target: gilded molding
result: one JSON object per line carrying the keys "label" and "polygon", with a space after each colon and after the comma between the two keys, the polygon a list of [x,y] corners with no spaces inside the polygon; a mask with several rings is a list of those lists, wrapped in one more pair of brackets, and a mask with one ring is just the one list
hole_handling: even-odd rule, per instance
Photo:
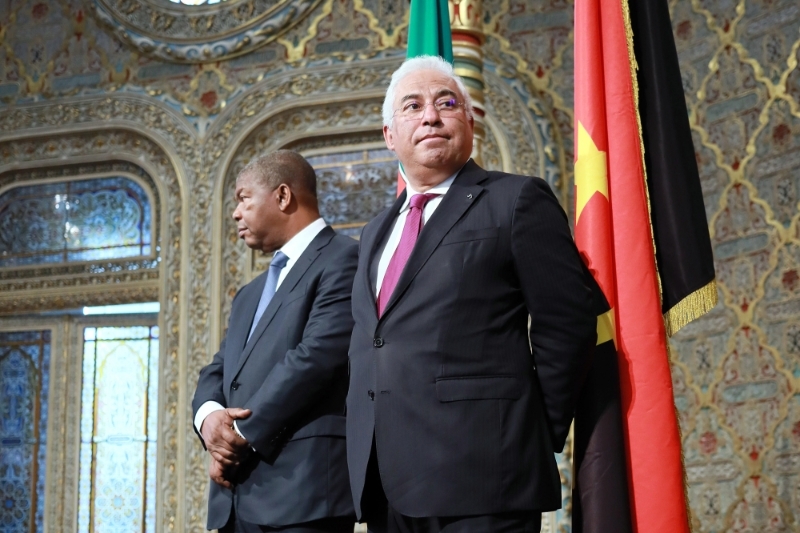
{"label": "gilded molding", "polygon": [[469,34],[482,42],[484,38],[483,23],[482,16],[483,12],[482,7],[482,0],[449,0],[448,5],[451,24],[451,29],[454,33],[459,32]]}
{"label": "gilded molding", "polygon": [[[560,198],[562,205],[569,212],[570,195],[571,189],[567,184],[572,178],[572,155],[571,137],[564,137],[566,127],[571,130],[573,110],[569,102],[565,102],[560,87],[556,85],[553,75],[563,67],[565,54],[571,49],[573,42],[571,31],[565,43],[556,51],[550,71],[533,70],[519,52],[515,50],[505,34],[504,19],[513,15],[510,0],[502,0],[489,21],[484,23],[484,31],[487,41],[484,47],[484,55],[495,64],[502,67],[502,77],[516,77],[518,82],[530,87],[525,92],[537,94],[536,103],[528,101],[528,106],[537,106],[536,114],[546,113],[551,128],[550,133],[554,141],[554,148],[548,149],[546,155],[557,164],[556,176],[551,185],[561,192]],[[570,123],[565,125],[563,119],[567,119]]]}
{"label": "gilded molding", "polygon": [[305,53],[306,44],[317,36],[318,26],[321,21],[332,13],[334,0],[322,0],[322,7],[320,12],[313,18],[308,31],[296,44],[286,39],[277,38],[279,43],[286,47],[289,61],[297,61],[303,58]]}
{"label": "gilded molding", "polygon": [[[504,168],[510,163],[511,172],[519,174],[537,176],[543,178],[553,187],[557,177],[553,167],[544,156],[546,147],[553,143],[551,127],[545,117],[534,115],[526,104],[522,101],[518,92],[490,69],[486,69],[483,74],[486,81],[486,103],[488,122],[495,125],[497,130],[503,130],[503,141],[508,144],[508,148],[500,150]],[[506,151],[509,155],[508,161],[505,156]]]}
{"label": "gilded molding", "polygon": [[[354,0],[354,10],[365,15],[366,15],[369,21],[369,28],[380,36],[381,44],[379,50],[396,47],[400,45],[400,40],[403,30],[407,29],[409,21],[409,11],[402,4],[394,2],[394,0],[384,0],[374,1],[376,5],[372,9],[365,5],[365,0]],[[385,26],[390,14],[385,12],[390,10],[395,11],[399,5],[404,14],[400,22],[395,24],[391,33],[390,33]],[[377,15],[373,10],[378,11]]]}
{"label": "gilded molding", "polygon": [[78,286],[56,294],[51,291],[36,295],[0,297],[0,316],[31,313],[44,309],[52,310],[81,308],[89,303],[93,305],[113,305],[125,303],[159,301],[159,291],[158,280],[156,279],[151,282],[140,287],[127,285],[123,288],[116,288],[111,292],[107,287],[108,280],[102,280],[103,285],[86,287]]}
{"label": "gilded molding", "polygon": [[90,5],[96,17],[110,28],[118,38],[128,42],[143,53],[171,62],[196,63],[217,61],[245,54],[273,41],[304,19],[318,6],[321,0],[242,0],[198,7],[146,0],[134,4],[131,0],[91,0]]}

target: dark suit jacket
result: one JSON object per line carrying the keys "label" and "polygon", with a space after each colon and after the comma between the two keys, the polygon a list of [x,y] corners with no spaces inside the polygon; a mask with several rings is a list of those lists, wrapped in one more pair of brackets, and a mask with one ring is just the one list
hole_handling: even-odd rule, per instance
{"label": "dark suit jacket", "polygon": [[550,510],[560,507],[562,493],[553,452],[564,448],[578,392],[597,338],[589,274],[584,268],[569,231],[567,218],[548,186],[542,179],[485,171],[471,161],[466,164],[423,229],[381,319],[376,314],[375,276],[379,256],[405,195],[364,228],[352,299],[355,324],[350,347],[350,388],[347,400],[347,444],[351,486],[358,515],[374,434],[380,477],[390,505],[404,515],[415,517],[472,515],[524,510]]}
{"label": "dark suit jacket", "polygon": [[350,297],[357,260],[357,242],[326,227],[314,239],[298,259],[270,302],[249,341],[247,337],[267,276],[266,271],[240,290],[234,299],[227,334],[212,362],[201,371],[193,403],[194,414],[205,401],[215,401],[226,407],[241,407],[253,410],[249,419],[237,421],[237,426],[257,451],[241,470],[235,494],[212,482],[209,496],[208,529],[220,528],[227,523],[234,503],[243,520],[261,525],[280,526],[329,517],[353,515],[353,508],[347,476],[345,441],[345,400],[347,388],[347,351],[352,324]]}

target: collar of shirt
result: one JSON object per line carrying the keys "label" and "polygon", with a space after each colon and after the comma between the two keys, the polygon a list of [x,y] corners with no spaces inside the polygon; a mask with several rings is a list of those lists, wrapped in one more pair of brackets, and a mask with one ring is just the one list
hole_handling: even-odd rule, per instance
{"label": "collar of shirt", "polygon": [[281,247],[280,251],[288,257],[287,263],[280,273],[279,284],[285,278],[289,271],[308,246],[313,240],[327,225],[322,218],[318,218],[295,235]]}
{"label": "collar of shirt", "polygon": [[[381,253],[378,266],[376,273],[376,278],[375,295],[379,294],[383,280],[391,258],[399,244],[409,209],[410,198],[415,194],[420,194],[408,182],[405,175],[401,174],[406,183],[406,198],[397,215],[397,218]],[[425,192],[435,194],[441,195],[427,202],[422,214],[423,219],[426,223],[441,202],[443,197],[448,191],[461,169],[447,179]]]}
{"label": "collar of shirt", "polygon": [[[426,191],[425,194],[436,194],[440,195],[440,198],[445,195],[461,170],[460,167],[456,172],[447,179]],[[414,189],[404,174],[401,174],[406,185],[406,190],[407,192],[405,200],[398,213],[402,213],[407,210],[408,210],[411,197],[416,194],[422,194]]]}

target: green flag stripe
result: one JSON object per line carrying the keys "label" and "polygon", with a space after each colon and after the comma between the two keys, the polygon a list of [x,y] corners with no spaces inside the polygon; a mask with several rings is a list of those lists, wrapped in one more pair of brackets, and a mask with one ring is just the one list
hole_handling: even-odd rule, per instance
{"label": "green flag stripe", "polygon": [[407,51],[407,59],[423,55],[430,55],[439,56],[452,64],[453,60],[452,41],[447,0],[412,0],[411,4]]}

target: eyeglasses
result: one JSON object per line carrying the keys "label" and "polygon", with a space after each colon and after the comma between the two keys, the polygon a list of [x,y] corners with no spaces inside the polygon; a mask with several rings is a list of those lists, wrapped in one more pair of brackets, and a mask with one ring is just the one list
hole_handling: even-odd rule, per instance
{"label": "eyeglasses", "polygon": [[422,117],[427,106],[432,105],[438,114],[442,117],[446,117],[455,116],[464,103],[458,101],[454,98],[441,98],[432,102],[424,103],[414,100],[407,101],[401,108],[395,110],[394,115],[409,119],[418,119]]}

